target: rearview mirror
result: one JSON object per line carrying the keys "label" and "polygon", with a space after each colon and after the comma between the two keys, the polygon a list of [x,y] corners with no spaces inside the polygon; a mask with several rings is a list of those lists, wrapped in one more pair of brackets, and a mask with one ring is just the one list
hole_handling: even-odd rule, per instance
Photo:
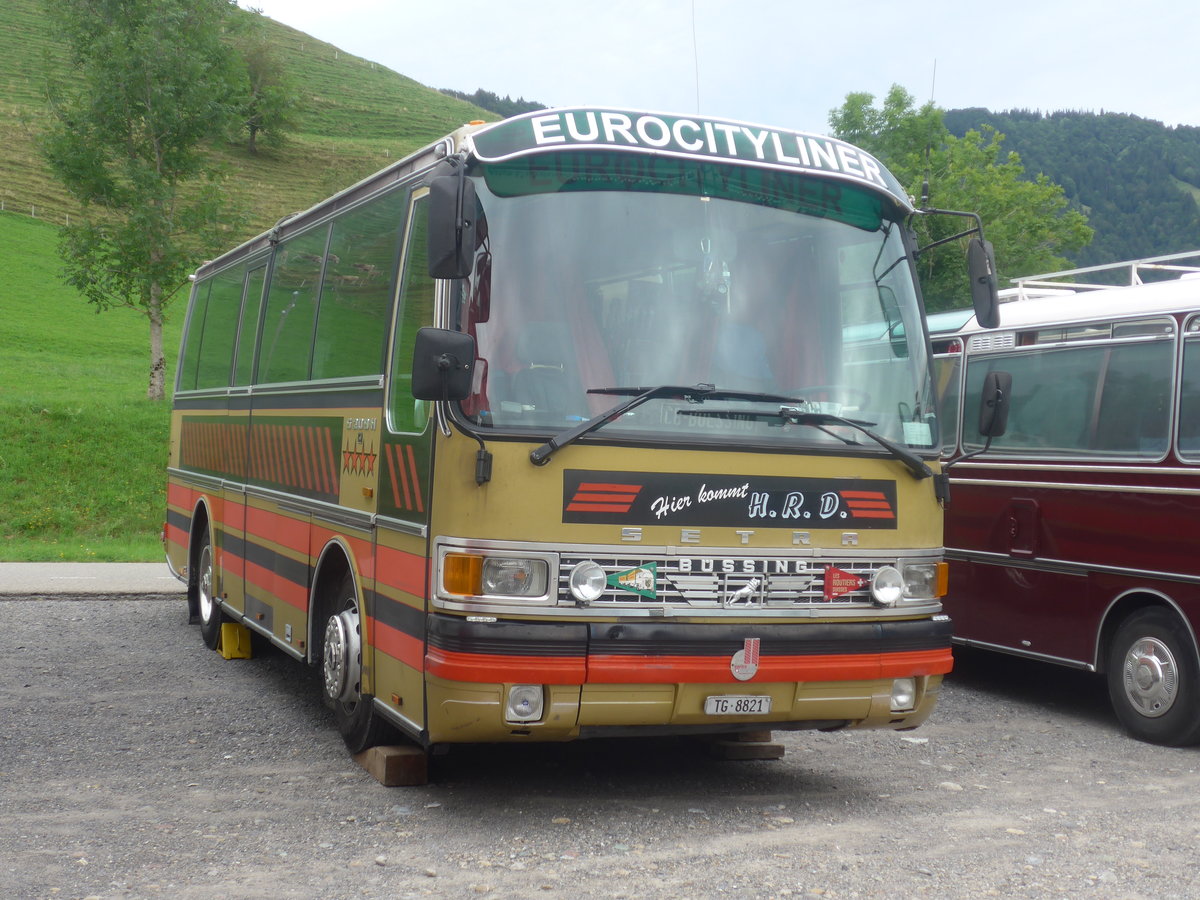
{"label": "rearview mirror", "polygon": [[436,176],[429,183],[428,262],[430,276],[434,278],[460,278],[468,276],[471,272],[475,247],[476,192],[474,183],[461,172],[455,174]]}
{"label": "rearview mirror", "polygon": [[1001,371],[991,371],[985,377],[982,392],[979,419],[979,432],[981,436],[991,439],[1003,435],[1006,431],[1009,408],[1009,398],[1011,394],[1012,377],[1010,373]]}
{"label": "rearview mirror", "polygon": [[985,328],[995,328],[1000,324],[998,291],[993,249],[990,242],[978,237],[969,240],[967,258],[972,301],[978,323]]}
{"label": "rearview mirror", "polygon": [[411,389],[414,398],[421,400],[462,400],[469,396],[472,388],[476,348],[474,338],[469,334],[439,328],[423,327],[417,331],[414,345]]}

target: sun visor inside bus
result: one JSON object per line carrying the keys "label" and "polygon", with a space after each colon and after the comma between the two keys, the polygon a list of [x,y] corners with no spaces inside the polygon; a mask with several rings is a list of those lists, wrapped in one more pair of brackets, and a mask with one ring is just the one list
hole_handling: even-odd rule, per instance
{"label": "sun visor inside bus", "polygon": [[875,192],[846,182],[773,169],[667,157],[618,153],[561,151],[489,164],[482,168],[488,189],[498,197],[516,197],[534,194],[591,191],[647,192],[699,196],[756,204],[836,220],[871,232],[881,227],[886,199]]}

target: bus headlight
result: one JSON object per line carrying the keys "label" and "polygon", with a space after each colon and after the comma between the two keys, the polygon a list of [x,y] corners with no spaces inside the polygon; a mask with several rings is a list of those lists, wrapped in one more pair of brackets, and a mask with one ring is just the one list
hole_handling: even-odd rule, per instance
{"label": "bus headlight", "polygon": [[464,552],[447,552],[442,559],[442,589],[446,593],[463,597],[506,597],[545,600],[547,596],[549,565],[546,559],[534,557],[487,555]]}
{"label": "bus headlight", "polygon": [[947,582],[948,565],[943,562],[924,562],[920,563],[910,563],[902,565],[902,576],[905,587],[904,600],[933,600],[945,595]]}
{"label": "bus headlight", "polygon": [[545,594],[547,579],[546,561],[535,559],[497,557],[486,557],[483,561],[481,575],[482,594],[489,595],[526,596],[540,596]]}
{"label": "bus headlight", "polygon": [[871,582],[871,592],[873,600],[881,606],[889,607],[894,605],[901,600],[904,595],[904,580],[899,570],[891,566],[882,566],[873,576]]}

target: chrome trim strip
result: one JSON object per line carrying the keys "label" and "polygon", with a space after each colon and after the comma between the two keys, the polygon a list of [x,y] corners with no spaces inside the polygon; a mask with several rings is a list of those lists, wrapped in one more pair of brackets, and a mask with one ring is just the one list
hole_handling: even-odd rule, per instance
{"label": "chrome trim strip", "polygon": [[1085,577],[1094,572],[1140,578],[1157,579],[1177,583],[1200,584],[1200,575],[1194,575],[1107,565],[1095,563],[1085,563],[1054,559],[1027,559],[989,551],[975,551],[946,547],[946,559],[951,560],[1031,570],[1052,571]]}
{"label": "chrome trim strip", "polygon": [[1026,463],[1010,462],[998,459],[994,461],[975,459],[953,464],[952,470],[967,469],[1003,469],[1021,471],[1086,472],[1159,474],[1200,476],[1200,467],[1163,467],[1149,461],[1143,463],[1093,465],[1081,463],[1074,464],[1060,463]]}
{"label": "chrome trim strip", "polygon": [[420,725],[385,704],[377,695],[373,700],[373,710],[401,730],[413,738],[424,748],[424,741],[420,739],[424,732]]}
{"label": "chrome trim strip", "polygon": [[1084,484],[1073,482],[1047,482],[981,479],[963,479],[953,478],[950,485],[966,485],[1068,490],[1091,492],[1132,493],[1191,496],[1200,495],[1200,488],[1166,487],[1143,485],[1097,484]]}
{"label": "chrome trim strip", "polygon": [[1095,664],[1026,650],[969,639],[956,637],[952,638],[954,644],[966,647],[1003,653],[1009,655],[1052,663],[1075,669],[1084,670],[1093,673],[1097,671]]}
{"label": "chrome trim strip", "polygon": [[428,525],[413,523],[387,516],[375,516],[375,524],[377,529],[394,531],[424,539],[428,537]]}

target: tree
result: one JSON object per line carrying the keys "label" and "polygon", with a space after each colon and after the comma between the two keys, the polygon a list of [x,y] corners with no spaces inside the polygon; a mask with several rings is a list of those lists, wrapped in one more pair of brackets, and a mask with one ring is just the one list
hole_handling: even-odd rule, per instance
{"label": "tree", "polygon": [[[1027,180],[1018,154],[1003,151],[1003,135],[991,128],[967,132],[961,139],[952,135],[942,122],[942,111],[929,104],[914,110],[913,99],[901,86],[893,85],[881,109],[874,109],[872,94],[850,93],[841,108],[830,112],[830,124],[835,134],[876,155],[914,196],[923,198],[927,178],[932,207],[978,212],[995,251],[999,282],[1003,286],[1014,276],[1071,268],[1070,262],[1062,254],[1083,248],[1093,236],[1082,213],[1070,208],[1062,188],[1043,175]],[[963,261],[965,249],[952,243],[920,257],[919,273],[929,312],[970,304]],[[917,216],[914,221],[920,246],[964,229],[963,220],[933,216]]]}
{"label": "tree", "polygon": [[295,127],[296,110],[295,89],[282,60],[265,29],[265,23],[259,10],[250,10],[251,15],[240,17],[232,42],[240,57],[244,73],[241,79],[243,92],[240,114],[247,136],[247,150],[256,155],[260,136],[268,143],[283,143],[287,133]]}
{"label": "tree", "polygon": [[236,110],[234,54],[221,38],[233,6],[231,0],[52,0],[45,8],[68,45],[73,78],[50,86],[52,120],[42,150],[52,170],[82,206],[82,219],[64,228],[59,249],[65,259],[65,279],[101,310],[119,306],[134,309],[149,320],[150,366],[147,396],[154,401],[165,397],[165,361],[161,334],[166,308],[187,283],[187,274],[199,255],[213,252],[220,243],[222,205],[217,177],[205,154],[207,140],[228,133]]}

